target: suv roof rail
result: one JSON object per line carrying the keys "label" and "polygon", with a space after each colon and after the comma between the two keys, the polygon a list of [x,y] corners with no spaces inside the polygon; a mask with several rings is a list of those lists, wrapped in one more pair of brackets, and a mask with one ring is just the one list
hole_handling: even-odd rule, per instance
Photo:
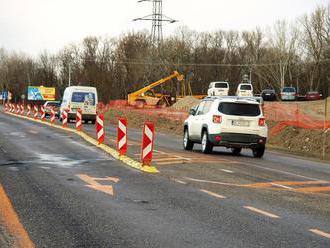
{"label": "suv roof rail", "polygon": [[254,101],[259,103],[262,104],[263,104],[263,100],[262,97],[255,97],[247,96],[249,97],[239,96],[208,96],[203,99],[206,100],[224,99],[241,100]]}

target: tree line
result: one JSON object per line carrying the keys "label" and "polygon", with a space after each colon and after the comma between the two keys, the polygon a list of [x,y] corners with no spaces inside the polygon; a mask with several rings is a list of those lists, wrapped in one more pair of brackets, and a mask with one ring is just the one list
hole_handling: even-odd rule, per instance
{"label": "tree line", "polygon": [[[251,31],[234,31],[198,32],[191,30],[187,27],[179,27],[174,34],[166,38],[161,46],[156,48],[150,41],[148,31],[131,32],[114,38],[104,37],[86,37],[82,42],[69,45],[54,54],[45,51],[35,58],[23,53],[8,52],[4,48],[0,49],[0,86],[12,92],[18,102],[20,94],[26,94],[27,85],[41,85],[57,88],[58,99],[68,84],[70,74],[72,85],[82,85],[97,86],[100,100],[106,102],[112,99],[125,99],[127,94],[170,74],[176,69],[185,75],[185,83],[189,83],[194,94],[205,94],[211,81],[229,81],[233,90],[241,82],[244,74],[250,74],[257,93],[266,88],[273,88],[279,92],[280,88],[291,85],[297,87],[301,94],[311,90],[321,91],[326,97],[330,95],[330,5],[326,7],[320,6],[311,13],[300,18],[291,24],[284,21],[279,21],[271,27],[263,30],[259,28]],[[183,94],[179,92],[180,86],[174,81],[164,85],[161,90],[170,94]]]}

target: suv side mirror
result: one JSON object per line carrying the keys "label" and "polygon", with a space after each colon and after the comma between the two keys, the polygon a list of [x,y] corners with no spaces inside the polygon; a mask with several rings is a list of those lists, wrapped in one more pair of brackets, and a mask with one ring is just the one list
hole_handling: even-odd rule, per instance
{"label": "suv side mirror", "polygon": [[193,115],[193,117],[196,113],[196,109],[194,108],[193,108],[189,110],[189,115]]}

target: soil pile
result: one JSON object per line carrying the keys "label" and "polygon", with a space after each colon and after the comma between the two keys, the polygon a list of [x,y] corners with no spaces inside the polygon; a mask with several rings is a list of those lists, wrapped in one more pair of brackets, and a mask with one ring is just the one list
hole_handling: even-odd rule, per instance
{"label": "soil pile", "polygon": [[199,104],[201,101],[192,96],[187,96],[175,103],[171,108],[176,109],[183,109],[188,110],[194,106]]}

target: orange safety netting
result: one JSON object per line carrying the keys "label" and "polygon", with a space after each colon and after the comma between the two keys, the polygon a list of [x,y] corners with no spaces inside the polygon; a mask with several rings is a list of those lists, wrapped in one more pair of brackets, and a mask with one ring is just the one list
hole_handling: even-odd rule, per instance
{"label": "orange safety netting", "polygon": [[[314,116],[311,114],[306,113],[306,105],[297,104],[293,103],[284,103],[286,104],[278,102],[274,103],[267,103],[264,107],[264,113],[267,120],[277,122],[277,123],[270,131],[270,135],[274,136],[280,133],[285,127],[289,126],[293,126],[298,128],[309,129],[325,129],[330,128],[330,120],[324,121],[321,116]],[[151,116],[154,116],[170,120],[179,121],[183,121],[189,116],[188,111],[184,110],[170,108],[166,108],[150,107],[141,109],[131,106],[129,106],[125,100],[114,100],[107,104],[99,103],[98,108],[102,112],[112,109],[125,110]],[[313,110],[313,106],[309,107],[315,112],[318,111]]]}

